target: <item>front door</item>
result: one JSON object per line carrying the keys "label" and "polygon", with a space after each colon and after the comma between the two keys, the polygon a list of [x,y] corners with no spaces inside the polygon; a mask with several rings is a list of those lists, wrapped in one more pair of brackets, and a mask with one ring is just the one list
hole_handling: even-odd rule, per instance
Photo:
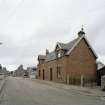
{"label": "front door", "polygon": [[45,78],[45,71],[43,69],[43,81]]}
{"label": "front door", "polygon": [[54,80],[53,79],[53,75],[52,68],[50,68],[50,81]]}

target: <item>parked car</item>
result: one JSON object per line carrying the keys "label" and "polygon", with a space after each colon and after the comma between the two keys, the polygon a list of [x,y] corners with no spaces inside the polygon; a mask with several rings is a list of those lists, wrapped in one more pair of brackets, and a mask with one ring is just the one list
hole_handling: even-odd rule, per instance
{"label": "parked car", "polygon": [[25,70],[23,77],[25,78],[29,78],[29,73],[26,71]]}

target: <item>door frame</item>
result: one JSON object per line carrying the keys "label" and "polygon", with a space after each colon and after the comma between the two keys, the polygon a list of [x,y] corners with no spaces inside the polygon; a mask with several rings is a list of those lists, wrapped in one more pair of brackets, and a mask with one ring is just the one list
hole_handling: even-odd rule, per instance
{"label": "door frame", "polygon": [[53,72],[51,67],[50,69],[50,81],[54,80],[53,79]]}
{"label": "door frame", "polygon": [[43,68],[43,80],[45,80],[45,70]]}

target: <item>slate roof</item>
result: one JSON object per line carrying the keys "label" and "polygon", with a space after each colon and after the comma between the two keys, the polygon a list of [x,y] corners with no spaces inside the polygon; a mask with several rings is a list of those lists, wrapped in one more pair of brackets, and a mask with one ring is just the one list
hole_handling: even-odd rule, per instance
{"label": "slate roof", "polygon": [[54,51],[52,52],[47,55],[46,56],[45,62],[46,61],[50,61],[56,59],[56,52]]}
{"label": "slate roof", "polygon": [[105,67],[105,66],[102,62],[98,61],[97,63],[97,67],[99,71],[100,70],[104,67]]}
{"label": "slate roof", "polygon": [[[72,41],[66,44],[64,45],[66,46],[64,46],[66,50],[70,50],[77,41],[79,38],[77,38]],[[63,46],[62,47],[63,49]]]}
{"label": "slate roof", "polygon": [[[58,45],[62,48],[61,49],[68,51],[70,50],[77,41],[79,38],[76,38],[76,39],[66,44],[58,42],[57,45]],[[39,54],[38,59],[45,59],[46,62],[49,61],[56,59],[56,52],[54,51],[50,52],[49,54],[45,55],[40,55]]]}
{"label": "slate roof", "polygon": [[40,55],[39,54],[38,59],[45,59],[47,57],[44,55]]}
{"label": "slate roof", "polygon": [[[57,43],[56,47],[58,45],[60,48],[61,49],[65,51],[65,55],[70,55],[71,51],[76,47],[81,40],[82,39],[84,38],[89,46],[90,46],[91,49],[96,58],[97,58],[97,56],[95,52],[89,43],[85,36],[81,36],[83,37],[79,37],[73,40],[68,43],[64,44],[66,43],[62,43],[58,42]],[[44,58],[45,62],[46,62],[57,59],[55,50],[46,55],[40,55],[39,54],[38,59],[42,59],[43,60]]]}

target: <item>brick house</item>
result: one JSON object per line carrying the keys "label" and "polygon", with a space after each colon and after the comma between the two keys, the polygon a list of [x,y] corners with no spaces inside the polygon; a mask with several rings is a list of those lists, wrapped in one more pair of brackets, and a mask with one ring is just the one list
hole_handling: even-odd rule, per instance
{"label": "brick house", "polygon": [[54,51],[50,52],[47,49],[45,55],[39,55],[38,58],[38,74],[38,78],[42,80],[46,80],[58,82],[61,82],[69,84],[75,84],[79,85],[81,82],[81,77],[88,82],[92,81],[96,81],[97,77],[97,66],[96,62],[97,56],[95,52],[88,41],[85,35],[85,33],[82,28],[80,32],[78,32],[78,37],[72,41],[68,43],[64,44],[64,43],[57,42],[56,46],[55,47]]}

